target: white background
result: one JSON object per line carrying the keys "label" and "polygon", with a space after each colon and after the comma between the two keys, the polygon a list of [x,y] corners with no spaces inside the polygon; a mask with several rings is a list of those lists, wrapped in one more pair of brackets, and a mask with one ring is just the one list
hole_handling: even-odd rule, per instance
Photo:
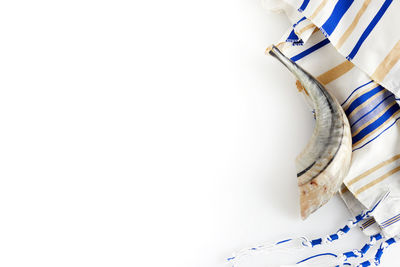
{"label": "white background", "polygon": [[[266,241],[274,241],[304,235],[314,238],[334,232],[351,217],[341,200],[336,197],[306,221],[300,221],[294,159],[306,144],[313,128],[313,119],[305,103],[296,90],[293,78],[278,62],[264,54],[265,47],[278,40],[289,25],[284,15],[265,12],[258,0],[183,1],[125,1],[115,0],[23,1],[2,1],[0,10],[0,266],[118,266],[219,267],[233,251]],[[341,252],[360,247],[368,240],[356,229],[350,237],[328,251]],[[391,248],[384,256],[384,266],[397,266],[396,258],[399,248]],[[262,259],[263,264],[252,263],[253,267],[271,263],[273,259]]]}

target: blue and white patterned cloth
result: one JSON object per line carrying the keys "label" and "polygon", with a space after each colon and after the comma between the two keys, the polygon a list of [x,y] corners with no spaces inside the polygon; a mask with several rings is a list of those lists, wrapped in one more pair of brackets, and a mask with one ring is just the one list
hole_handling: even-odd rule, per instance
{"label": "blue and white patterned cloth", "polygon": [[317,78],[342,104],[351,126],[353,145],[353,153],[351,169],[343,184],[341,195],[352,213],[356,215],[371,208],[384,195],[389,192],[387,197],[374,212],[372,217],[358,223],[366,233],[370,235],[382,232],[385,237],[389,238],[400,234],[400,107],[398,102],[400,94],[400,1],[383,0],[270,0],[264,2],[267,8],[284,11],[288,16],[292,25],[276,45],[289,57]]}

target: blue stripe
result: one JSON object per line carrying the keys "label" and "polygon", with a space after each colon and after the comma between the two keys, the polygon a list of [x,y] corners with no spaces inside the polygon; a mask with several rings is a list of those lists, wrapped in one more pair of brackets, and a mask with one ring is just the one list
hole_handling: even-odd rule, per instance
{"label": "blue stripe", "polygon": [[364,223],[362,224],[362,228],[365,229],[374,224],[375,222],[376,221],[372,218],[373,219],[370,219]]}
{"label": "blue stripe", "polygon": [[292,46],[296,46],[303,45],[304,44],[303,40],[299,39],[301,40],[292,42]]}
{"label": "blue stripe", "polygon": [[275,244],[276,245],[288,242],[292,240],[293,239],[288,239],[280,241]]}
{"label": "blue stripe", "polygon": [[390,223],[382,227],[385,228],[386,228],[390,226],[395,223],[397,223],[400,219],[400,218],[398,218],[396,219]]}
{"label": "blue stripe", "polygon": [[378,86],[362,95],[353,101],[345,112],[348,117],[351,113],[351,112],[374,95],[383,90],[384,89],[381,85]]}
{"label": "blue stripe", "polygon": [[387,110],[383,115],[373,122],[366,127],[362,130],[355,136],[352,138],[353,142],[353,144],[358,142],[359,141],[367,135],[376,129],[389,119],[390,117],[400,109],[399,105],[395,104]]}
{"label": "blue stripe", "polygon": [[306,8],[310,1],[311,0],[304,0],[302,4],[298,10],[299,12],[303,12]]}
{"label": "blue stripe", "polygon": [[301,40],[300,39],[296,34],[294,30],[292,30],[287,39],[286,42],[297,41]]}
{"label": "blue stripe", "polygon": [[371,142],[373,141],[386,131],[394,125],[396,124],[396,123],[400,118],[399,116],[395,121],[379,134],[375,137],[363,145],[357,148],[352,150],[353,152],[362,148],[367,145]]}
{"label": "blue stripe", "polygon": [[351,128],[352,127],[359,121],[372,112],[378,107],[386,100],[390,97],[393,97],[393,94],[390,94],[381,101],[372,109],[363,115],[361,117],[351,124]]}
{"label": "blue stripe", "polygon": [[[348,60],[352,60],[359,50],[361,46],[366,39],[369,35],[376,25],[380,20],[392,2],[394,0],[386,0],[370,23],[364,31],[360,38],[351,52],[347,57]],[[394,27],[397,25],[393,25]]]}
{"label": "blue stripe", "polygon": [[389,219],[382,223],[382,226],[384,226],[388,224],[391,224],[392,223],[394,219],[396,219],[400,217],[400,214],[397,215]]}
{"label": "blue stripe", "polygon": [[400,217],[400,214],[397,215],[389,219],[382,223],[382,227],[383,226],[391,222],[392,220],[398,218],[396,217]]}
{"label": "blue stripe", "polygon": [[393,224],[397,223],[400,219],[400,217],[399,217],[395,219],[389,223],[385,225],[382,225],[383,228],[386,228],[392,225]]}
{"label": "blue stripe", "polygon": [[322,256],[330,256],[337,257],[337,255],[332,253],[320,253],[322,254],[318,254],[307,258],[296,263],[297,264],[299,264],[311,259]]}
{"label": "blue stripe", "polygon": [[350,98],[355,92],[366,85],[371,84],[369,83],[373,82],[372,80],[358,87],[354,90],[353,91],[341,105],[343,106]]}
{"label": "blue stripe", "polygon": [[323,30],[326,36],[329,36],[335,29],[342,18],[343,16],[350,7],[354,1],[355,0],[339,0],[336,4],[333,11],[330,16],[327,20],[321,27]]}
{"label": "blue stripe", "polygon": [[[298,42],[302,41],[295,32],[294,29],[290,32],[290,33],[286,41],[287,42]],[[302,17],[301,19],[294,24],[293,23],[293,28],[295,27],[301,22],[306,19],[306,17]]]}
{"label": "blue stripe", "polygon": [[329,43],[330,43],[329,39],[325,38],[327,39],[325,39],[311,47],[302,52],[297,55],[290,58],[293,61],[297,61],[308,55],[313,52],[324,46]]}
{"label": "blue stripe", "polygon": [[292,26],[295,27],[301,22],[307,18],[305,16],[303,17]]}

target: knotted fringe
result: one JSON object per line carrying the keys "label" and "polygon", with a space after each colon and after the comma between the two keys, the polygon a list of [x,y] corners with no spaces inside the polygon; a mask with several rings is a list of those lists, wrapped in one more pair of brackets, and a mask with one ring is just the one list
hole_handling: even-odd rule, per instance
{"label": "knotted fringe", "polygon": [[390,238],[388,239],[383,242],[382,242],[373,259],[370,259],[359,264],[357,267],[358,267],[379,266],[380,264],[381,258],[385,249],[386,249],[391,245],[400,241],[400,237],[398,236],[394,236],[396,237]]}
{"label": "knotted fringe", "polygon": [[[349,221],[344,227],[339,229],[336,233],[327,236],[323,238],[319,238],[310,240],[305,237],[284,240],[274,243],[267,243],[241,250],[236,253],[231,257],[227,258],[227,263],[230,263],[232,267],[235,267],[239,260],[246,256],[247,256],[257,253],[265,253],[269,254],[275,252],[284,252],[292,254],[294,250],[298,250],[308,248],[312,248],[319,245],[328,244],[340,239],[345,235],[361,221],[370,217],[379,204],[385,200],[389,193],[388,191],[373,207],[373,208],[356,216],[354,219]],[[323,253],[312,256],[302,260],[293,265],[284,265],[285,267],[294,266],[298,267],[303,266],[319,266],[323,267],[330,266],[352,266],[348,261],[350,259],[361,259],[377,242],[383,238],[382,234],[377,234],[370,237],[370,241],[364,245],[361,249],[346,252],[339,255],[332,253]],[[383,251],[391,245],[399,241],[400,237],[393,237],[382,242],[376,253],[374,258],[363,262],[358,265],[358,267],[377,266],[380,264],[380,260],[383,254]],[[321,257],[330,258],[330,260],[328,260],[322,264],[308,264],[310,260]]]}

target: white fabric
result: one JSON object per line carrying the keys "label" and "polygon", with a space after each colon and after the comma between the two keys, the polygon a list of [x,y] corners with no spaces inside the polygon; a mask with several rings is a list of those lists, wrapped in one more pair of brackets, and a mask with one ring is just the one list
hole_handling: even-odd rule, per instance
{"label": "white fabric", "polygon": [[[386,57],[399,42],[399,34],[396,34],[396,28],[400,23],[400,16],[398,15],[400,10],[400,2],[391,0],[357,0],[353,1],[349,0],[336,1],[332,0],[310,0],[305,10],[299,13],[308,18],[327,35],[332,43],[343,56],[347,57],[352,56],[351,61],[376,81],[396,94],[400,92],[400,61],[395,61],[397,62],[389,71],[385,77],[374,77],[375,72]],[[332,34],[324,30],[323,25],[335,11],[335,7],[343,2],[352,3],[341,18]],[[290,11],[300,9],[304,1],[296,0],[285,0],[286,3],[290,5]],[[365,31],[366,33],[365,39],[357,53],[353,56],[350,55]],[[338,43],[340,39],[351,26],[354,22],[354,27],[347,38],[340,47]],[[360,13],[360,19],[356,19],[358,13]],[[368,35],[368,29],[372,29]],[[365,10],[362,6],[366,6]]]}

